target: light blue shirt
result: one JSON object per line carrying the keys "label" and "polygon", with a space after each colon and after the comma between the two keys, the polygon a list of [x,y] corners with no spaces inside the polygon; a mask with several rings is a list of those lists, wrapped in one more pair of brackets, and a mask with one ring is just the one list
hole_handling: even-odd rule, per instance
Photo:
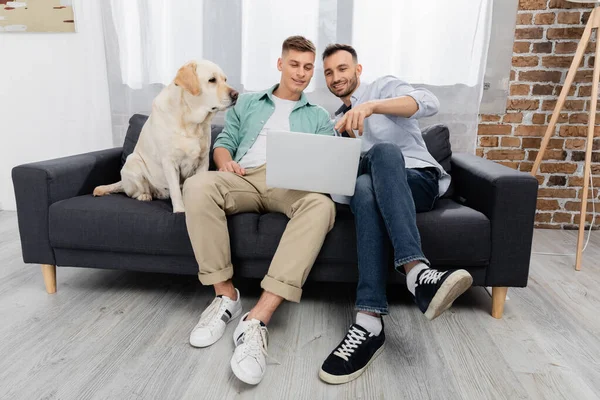
{"label": "light blue shirt", "polygon": [[364,120],[364,131],[361,137],[363,154],[370,150],[373,145],[384,142],[394,143],[400,147],[404,156],[407,168],[418,168],[435,167],[439,172],[439,196],[443,195],[449,187],[451,178],[428,151],[417,120],[422,117],[432,116],[438,112],[439,106],[439,101],[436,96],[426,89],[415,88],[406,82],[400,80],[393,76],[388,75],[380,78],[369,84],[361,83],[351,96],[351,103],[353,108],[363,103],[373,100],[395,98],[405,96],[410,96],[415,100],[418,106],[417,112],[409,118],[391,115],[374,114]]}

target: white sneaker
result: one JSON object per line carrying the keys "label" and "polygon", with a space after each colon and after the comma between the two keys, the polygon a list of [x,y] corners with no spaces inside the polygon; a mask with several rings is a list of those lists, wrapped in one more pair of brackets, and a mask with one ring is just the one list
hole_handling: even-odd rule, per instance
{"label": "white sneaker", "polygon": [[248,384],[255,385],[259,383],[264,376],[266,368],[266,363],[268,339],[268,331],[265,325],[258,320],[254,319],[248,321],[244,320],[249,313],[246,313],[240,321],[234,332],[234,343],[236,347],[230,364],[233,372],[238,379]]}
{"label": "white sneaker", "polygon": [[190,335],[190,344],[195,347],[206,347],[212,345],[221,338],[224,333],[227,323],[241,315],[242,311],[241,297],[239,292],[236,288],[237,298],[236,302],[225,296],[217,296],[201,315],[199,322],[194,328]]}

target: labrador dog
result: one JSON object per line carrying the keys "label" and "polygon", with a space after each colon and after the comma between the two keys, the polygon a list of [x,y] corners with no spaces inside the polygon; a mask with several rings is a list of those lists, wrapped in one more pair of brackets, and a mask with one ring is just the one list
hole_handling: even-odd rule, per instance
{"label": "labrador dog", "polygon": [[174,213],[184,212],[181,187],[185,180],[199,171],[208,171],[211,140],[211,121],[215,113],[234,105],[239,93],[226,84],[226,76],[216,64],[208,61],[192,61],[180,68],[173,82],[163,89],[153,102],[152,111],[140,134],[139,139],[132,154],[128,156],[121,172],[121,181],[108,185],[95,187],[93,196],[102,196],[113,193],[124,193],[128,196],[143,201],[171,198]]}

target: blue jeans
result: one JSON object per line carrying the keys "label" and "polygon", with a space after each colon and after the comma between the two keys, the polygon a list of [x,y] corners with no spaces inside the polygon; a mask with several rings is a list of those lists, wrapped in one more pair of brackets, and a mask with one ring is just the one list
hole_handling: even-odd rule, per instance
{"label": "blue jeans", "polygon": [[386,289],[390,250],[390,244],[394,251],[394,263],[396,270],[404,272],[402,266],[416,259],[429,264],[422,252],[420,237],[416,224],[416,213],[431,210],[438,196],[438,176],[435,168],[415,169],[406,168],[404,157],[399,147],[391,143],[380,143],[372,147],[361,160],[354,194],[350,206],[355,217],[357,239],[359,278],[357,289],[356,310],[388,314]]}

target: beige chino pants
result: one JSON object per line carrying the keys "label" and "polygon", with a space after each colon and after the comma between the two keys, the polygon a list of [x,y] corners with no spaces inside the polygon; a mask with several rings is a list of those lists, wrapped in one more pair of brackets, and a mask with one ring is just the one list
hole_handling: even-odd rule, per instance
{"label": "beige chino pants", "polygon": [[300,302],[302,287],[312,267],[327,234],[333,228],[335,217],[335,206],[332,200],[325,195],[308,192],[266,187],[266,165],[246,170],[246,176],[240,176],[234,173],[209,171],[200,173],[186,180],[183,190],[187,229],[199,267],[199,279],[203,285],[211,285],[231,279],[233,275],[229,235],[226,216],[244,212],[280,212],[290,218],[268,271],[261,284],[262,289],[280,296],[289,301]]}

